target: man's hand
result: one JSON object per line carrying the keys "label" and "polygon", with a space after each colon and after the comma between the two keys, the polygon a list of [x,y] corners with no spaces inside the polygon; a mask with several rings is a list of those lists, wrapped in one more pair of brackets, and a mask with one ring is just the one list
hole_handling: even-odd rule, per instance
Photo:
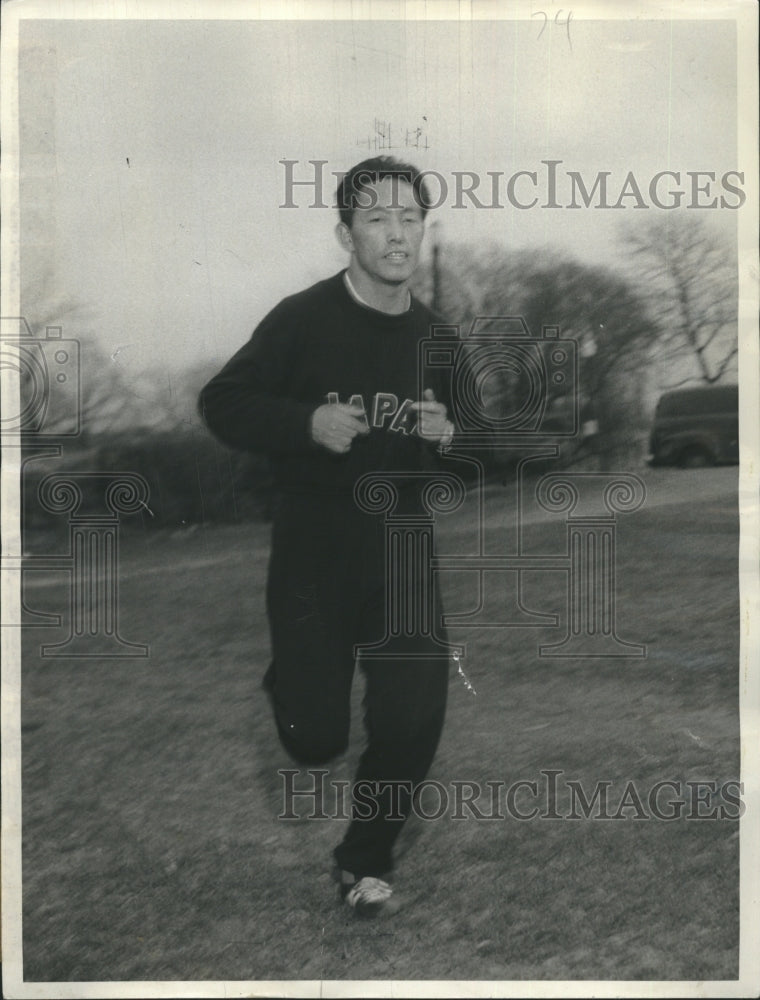
{"label": "man's hand", "polygon": [[336,404],[324,404],[314,411],[311,420],[311,435],[315,443],[336,454],[344,454],[349,451],[355,436],[369,434],[364,411],[361,407],[350,406],[346,404],[338,403]]}
{"label": "man's hand", "polygon": [[425,389],[423,393],[423,401],[412,404],[410,408],[418,413],[418,427],[420,435],[427,440],[437,443],[442,449],[450,446],[454,433],[454,426],[447,418],[447,410],[445,404],[435,401],[434,392],[430,389]]}

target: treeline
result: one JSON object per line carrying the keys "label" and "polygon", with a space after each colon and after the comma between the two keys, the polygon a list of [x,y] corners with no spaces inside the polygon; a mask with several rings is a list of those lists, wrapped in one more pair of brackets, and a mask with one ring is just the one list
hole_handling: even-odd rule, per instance
{"label": "treeline", "polygon": [[[171,527],[180,529],[203,523],[241,522],[268,518],[273,483],[266,457],[233,451],[220,444],[204,426],[196,409],[199,390],[216,371],[215,365],[198,366],[185,372],[183,380],[164,372],[144,373],[137,380],[109,362],[95,342],[81,342],[80,432],[75,438],[56,438],[54,426],[46,427],[27,450],[22,485],[21,507],[26,531],[51,530],[67,519],[48,510],[39,492],[42,483],[49,474],[71,479],[82,493],[81,511],[106,515],[105,489],[108,483],[135,476],[144,479],[148,495],[145,505],[122,519],[124,524],[146,529]],[[35,451],[48,444],[62,446],[60,458]]]}
{"label": "treeline", "polygon": [[[658,223],[630,238],[630,275],[556,255],[510,252],[498,244],[475,247],[440,243],[416,275],[414,292],[466,335],[478,317],[506,317],[521,317],[535,340],[546,327],[558,326],[563,340],[572,340],[578,359],[573,381],[558,390],[547,367],[541,442],[550,444],[552,426],[558,430],[556,456],[534,466],[606,470],[636,468],[644,459],[650,414],[645,402],[647,384],[659,391],[684,381],[714,382],[734,374],[736,349],[736,268],[731,256],[701,223],[683,218]],[[268,517],[273,485],[265,457],[232,452],[213,440],[195,410],[198,391],[215,369],[198,367],[179,377],[163,373],[127,381],[124,371],[101,356],[97,344],[82,341],[81,435],[65,444],[61,458],[38,458],[25,464],[22,505],[26,530],[53,525],[57,516],[46,511],[38,499],[39,484],[47,474],[71,472],[88,495],[88,507],[101,503],[102,482],[88,481],[87,472],[133,473],[147,481],[150,496],[143,510],[123,520],[146,527],[181,527],[210,522],[237,522]],[[488,412],[502,421],[525,405],[526,381],[505,343],[505,364],[496,364],[478,388]],[[480,456],[491,475],[502,476],[517,456],[503,440]],[[566,435],[568,407],[577,409],[580,418],[576,434]],[[466,348],[477,361],[478,336]],[[51,442],[56,428],[45,428]]]}
{"label": "treeline", "polygon": [[[136,433],[110,432],[94,436],[86,448],[67,443],[60,459],[44,458],[27,462],[23,480],[22,505],[25,530],[53,529],[63,518],[47,509],[40,497],[40,485],[47,476],[54,475],[73,480],[83,495],[80,512],[107,514],[105,484],[118,481],[120,474],[142,477],[147,485],[148,499],[144,506],[124,519],[124,523],[145,529],[164,527],[180,528],[208,522],[240,522],[269,518],[272,482],[267,461],[263,457],[233,452],[218,443],[202,427],[142,430]],[[90,475],[95,472],[109,474],[108,478]]]}

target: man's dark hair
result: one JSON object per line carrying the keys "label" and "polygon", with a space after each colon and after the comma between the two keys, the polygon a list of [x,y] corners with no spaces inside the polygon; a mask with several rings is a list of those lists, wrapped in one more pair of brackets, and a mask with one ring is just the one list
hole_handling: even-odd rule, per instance
{"label": "man's dark hair", "polygon": [[341,180],[337,188],[336,201],[341,221],[350,228],[355,208],[372,208],[370,199],[364,193],[368,185],[375,184],[388,177],[393,177],[411,184],[416,202],[424,219],[430,204],[430,200],[423,173],[413,165],[389,156],[378,156],[366,160],[354,166]]}

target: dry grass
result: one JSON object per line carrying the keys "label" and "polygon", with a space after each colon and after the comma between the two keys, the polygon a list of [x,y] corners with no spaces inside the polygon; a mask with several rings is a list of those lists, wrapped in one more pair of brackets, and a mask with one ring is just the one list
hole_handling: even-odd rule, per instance
{"label": "dry grass", "polygon": [[[391,921],[358,923],[339,907],[329,875],[329,852],[341,833],[341,822],[281,822],[278,767],[291,766],[278,748],[259,681],[269,659],[263,597],[268,531],[258,525],[123,539],[122,632],[125,638],[150,643],[150,659],[99,661],[40,659],[39,644],[56,636],[29,631],[23,668],[24,880],[25,888],[24,963],[26,980],[507,979],[731,979],[738,974],[738,826],[735,821],[573,820],[412,821],[401,838],[396,878],[405,906]],[[738,778],[738,642],[736,501],[729,487],[708,503],[656,506],[620,521],[620,635],[650,646],[646,660],[551,660],[536,657],[536,643],[552,637],[526,629],[468,631],[467,671],[477,696],[453,675],[448,723],[431,778],[442,780],[537,780],[551,767],[591,789],[597,780],[611,780],[619,796],[629,779],[648,789],[655,781]],[[532,606],[556,610],[564,583],[536,578],[528,583]],[[34,592],[36,607],[66,606],[65,590],[51,586]],[[332,776],[348,778],[362,738],[357,720],[348,761],[337,762]],[[448,603],[468,601],[465,575],[447,579]],[[546,525],[527,527],[528,548],[547,544]],[[442,529],[442,546],[462,544],[453,524]],[[497,497],[488,511],[494,526],[502,518]]]}

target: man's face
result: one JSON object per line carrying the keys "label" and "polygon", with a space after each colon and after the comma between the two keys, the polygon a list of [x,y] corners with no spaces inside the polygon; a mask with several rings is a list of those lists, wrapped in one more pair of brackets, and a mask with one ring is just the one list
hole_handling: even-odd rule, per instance
{"label": "man's face", "polygon": [[338,227],[338,234],[343,247],[353,255],[352,264],[371,280],[384,284],[397,284],[405,282],[412,276],[418,264],[420,248],[424,230],[424,220],[411,185],[397,177],[387,177],[362,189],[359,201],[364,207],[357,207],[354,211],[350,228],[341,222]]}

